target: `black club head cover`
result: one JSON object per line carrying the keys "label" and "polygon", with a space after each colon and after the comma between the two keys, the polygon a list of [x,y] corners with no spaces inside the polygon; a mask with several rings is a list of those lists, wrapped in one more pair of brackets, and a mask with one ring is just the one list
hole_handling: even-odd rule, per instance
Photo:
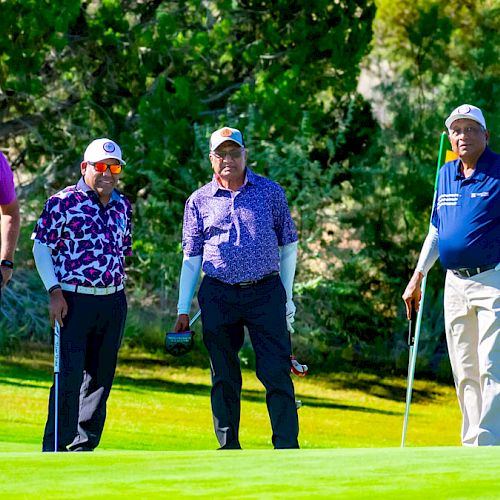
{"label": "black club head cover", "polygon": [[187,331],[183,332],[167,332],[165,338],[165,345],[167,353],[177,357],[185,354],[192,350],[194,343],[193,337],[194,333],[191,331]]}

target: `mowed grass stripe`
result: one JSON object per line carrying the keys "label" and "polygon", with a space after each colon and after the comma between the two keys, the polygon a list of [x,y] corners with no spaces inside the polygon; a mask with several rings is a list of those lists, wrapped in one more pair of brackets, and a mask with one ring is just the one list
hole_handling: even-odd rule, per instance
{"label": "mowed grass stripe", "polygon": [[500,466],[500,448],[431,447],[427,448],[414,448],[291,450],[196,451],[176,452],[116,452],[98,451],[92,454],[2,453],[0,464],[0,498],[167,498],[281,498],[292,496],[315,498],[407,498],[444,499],[479,498],[499,498],[498,473]]}
{"label": "mowed grass stripe", "polygon": [[[213,433],[210,406],[210,375],[208,369],[167,366],[163,357],[124,351],[120,360],[116,380],[108,403],[108,418],[99,450],[143,450],[156,451],[213,450],[218,447]],[[294,379],[297,396],[305,404],[299,411],[301,448],[399,447],[404,413],[405,380],[394,377],[344,373],[316,376]],[[48,389],[51,383],[51,352],[36,352],[30,357],[0,357],[0,451],[39,451],[46,418]],[[450,446],[459,445],[460,415],[453,387],[416,379],[406,446]],[[253,372],[245,370],[244,375],[241,430],[241,442],[245,449],[271,449],[271,432],[263,388]]]}

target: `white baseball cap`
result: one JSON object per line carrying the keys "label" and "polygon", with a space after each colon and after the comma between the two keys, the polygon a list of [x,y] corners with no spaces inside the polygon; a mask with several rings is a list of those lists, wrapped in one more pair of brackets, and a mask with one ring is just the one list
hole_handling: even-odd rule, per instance
{"label": "white baseball cap", "polygon": [[122,165],[126,165],[126,162],[122,160],[122,153],[120,148],[117,143],[107,138],[101,138],[93,141],[88,145],[84,153],[84,160],[93,163],[101,161],[110,158],[118,160]]}
{"label": "white baseball cap", "polygon": [[477,107],[472,105],[464,104],[454,109],[445,122],[446,127],[449,129],[454,121],[460,119],[469,119],[474,121],[478,123],[486,130],[486,123],[483,115],[481,110]]}
{"label": "white baseball cap", "polygon": [[228,127],[224,127],[212,133],[210,140],[210,150],[213,151],[219,147],[222,143],[227,141],[231,141],[237,144],[241,147],[244,147],[244,143],[242,133],[237,129]]}

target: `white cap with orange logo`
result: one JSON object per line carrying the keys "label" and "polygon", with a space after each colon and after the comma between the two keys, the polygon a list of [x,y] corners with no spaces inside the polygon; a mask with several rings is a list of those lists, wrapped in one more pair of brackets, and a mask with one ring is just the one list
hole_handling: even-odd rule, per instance
{"label": "white cap with orange logo", "polygon": [[219,147],[222,143],[227,141],[231,141],[237,144],[241,147],[244,147],[244,143],[242,133],[237,129],[228,127],[224,127],[214,132],[213,132],[210,138],[210,150],[213,151]]}

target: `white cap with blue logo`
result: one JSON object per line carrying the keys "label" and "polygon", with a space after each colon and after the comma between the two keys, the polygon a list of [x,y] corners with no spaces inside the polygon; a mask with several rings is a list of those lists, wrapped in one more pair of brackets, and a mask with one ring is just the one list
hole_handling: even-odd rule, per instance
{"label": "white cap with blue logo", "polygon": [[477,107],[472,105],[464,104],[454,109],[445,122],[446,126],[449,130],[453,122],[459,119],[469,119],[474,121],[478,123],[486,130],[486,123],[483,115],[481,110]]}
{"label": "white cap with blue logo", "polygon": [[84,155],[84,160],[93,163],[101,161],[109,158],[118,160],[122,165],[126,165],[126,163],[122,158],[122,153],[120,148],[117,143],[107,138],[102,138],[92,141],[86,148]]}

